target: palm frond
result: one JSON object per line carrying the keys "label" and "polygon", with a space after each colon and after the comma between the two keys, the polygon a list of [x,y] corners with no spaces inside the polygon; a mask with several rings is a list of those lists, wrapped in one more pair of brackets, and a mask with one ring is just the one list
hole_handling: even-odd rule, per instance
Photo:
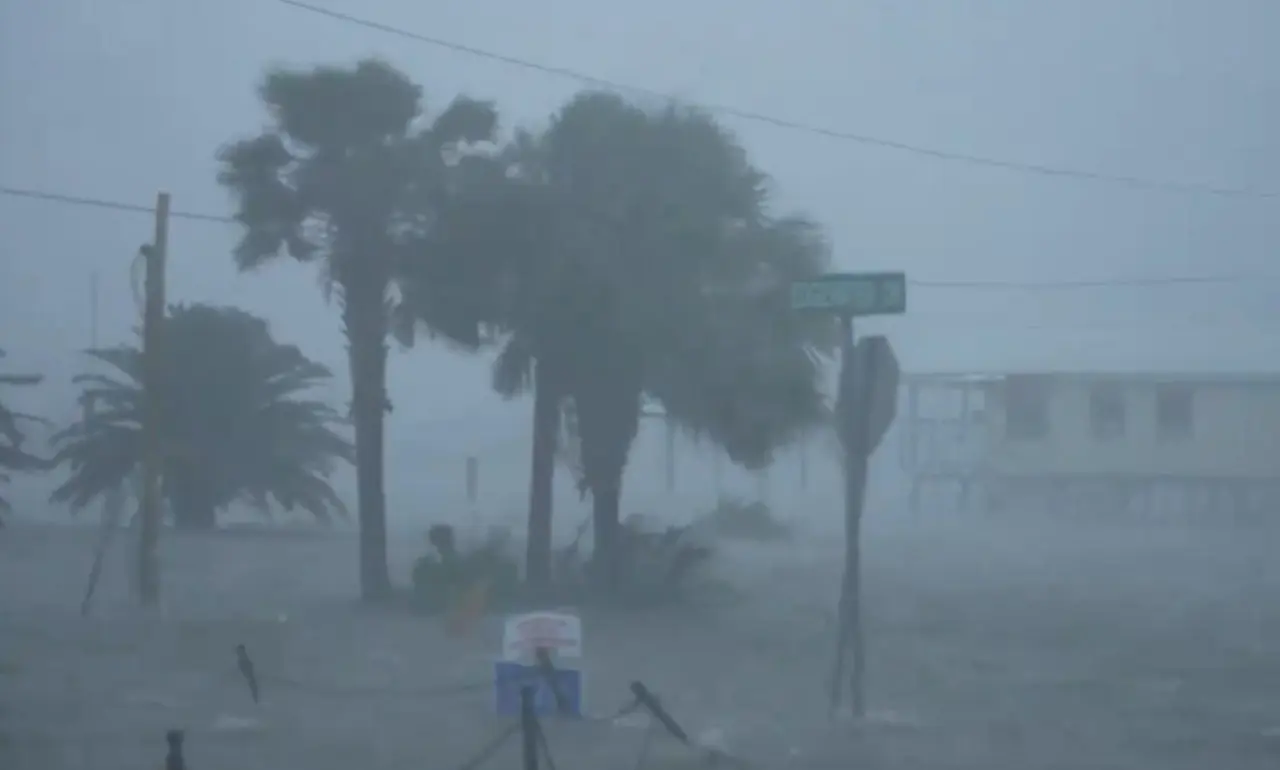
{"label": "palm frond", "polygon": [[[23,426],[31,424],[49,424],[42,418],[16,410],[0,401],[0,487],[7,486],[13,477],[13,472],[45,471],[52,466],[50,460],[31,451],[26,446],[28,436]],[[35,374],[0,374],[0,386],[29,387],[43,382],[43,376]],[[0,495],[0,511],[11,511],[11,505],[5,496]],[[0,348],[0,358],[6,357],[6,352]]]}
{"label": "palm frond", "polygon": [[[331,406],[307,395],[333,377],[328,368],[307,358],[297,347],[276,342],[264,320],[237,309],[196,304],[172,306],[163,329],[159,358],[158,396],[161,431],[163,489],[175,516],[182,518],[185,504],[216,510],[236,500],[314,502],[325,497],[313,489],[340,463],[354,460],[353,444],[339,430],[345,422]],[[68,469],[68,479],[53,492],[53,500],[77,509],[127,483],[139,469],[143,450],[142,420],[145,397],[140,381],[141,352],[135,347],[88,351],[93,359],[111,364],[126,377],[119,379],[93,372],[76,376],[82,402],[94,404],[79,420],[54,435],[55,461]],[[314,510],[317,516],[331,516],[334,507]]]}

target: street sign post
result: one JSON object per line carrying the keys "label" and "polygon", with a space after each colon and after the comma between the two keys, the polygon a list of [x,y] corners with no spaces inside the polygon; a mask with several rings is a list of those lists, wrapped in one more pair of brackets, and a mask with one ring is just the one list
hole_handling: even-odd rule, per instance
{"label": "street sign post", "polygon": [[[853,659],[850,686],[854,716],[861,717],[865,711],[865,646],[861,619],[860,528],[864,504],[869,456],[878,440],[872,434],[880,430],[872,411],[886,411],[876,403],[875,384],[885,378],[877,370],[886,360],[896,362],[886,340],[880,345],[865,344],[858,346],[863,355],[855,353],[853,317],[903,314],[906,309],[906,276],[901,272],[829,274],[791,284],[791,309],[796,312],[820,312],[839,316],[842,323],[840,392],[836,403],[841,424],[836,426],[844,445],[846,552],[838,613],[839,621],[835,658],[830,683],[832,712],[840,707],[845,650],[852,645]],[[879,345],[888,355],[874,355]]]}
{"label": "street sign post", "polygon": [[791,289],[791,306],[793,310],[827,312],[842,316],[862,316],[903,314],[906,309],[906,278],[903,272],[877,272],[873,273],[836,273],[824,275],[814,279],[792,283]]}

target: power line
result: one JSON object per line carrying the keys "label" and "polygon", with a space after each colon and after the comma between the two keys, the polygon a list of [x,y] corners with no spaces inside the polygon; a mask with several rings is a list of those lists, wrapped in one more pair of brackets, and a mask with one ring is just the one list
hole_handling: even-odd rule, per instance
{"label": "power line", "polygon": [[1174,276],[1156,277],[1142,276],[1119,278],[1072,280],[1019,281],[995,280],[961,281],[915,280],[908,281],[913,287],[941,289],[1006,289],[1029,290],[1064,290],[1098,288],[1145,288],[1182,285],[1235,284],[1279,281],[1280,276],[1252,275],[1227,275]]}
{"label": "power line", "polygon": [[[135,213],[154,214],[154,206],[116,201],[97,198],[6,186],[0,186],[0,194],[65,204]],[[231,217],[204,213],[170,210],[170,217],[190,220],[233,224],[237,221]]]}
{"label": "power line", "polygon": [[[698,106],[714,113],[778,128],[941,160],[1035,175],[1109,184],[1133,188],[1176,193],[1208,195],[1227,198],[1264,199],[1280,198],[1280,192],[1176,182],[1008,160],[929,147],[902,141],[816,125],[722,104],[699,102]],[[402,28],[295,0],[276,0],[281,4],[338,21],[460,53],[616,91],[625,91],[665,100],[679,100],[675,96],[644,87],[603,78],[580,70],[547,64],[415,32]]]}
{"label": "power line", "polygon": [[[1153,288],[1186,285],[1234,285],[1280,282],[1280,276],[1232,274],[1189,276],[1139,276],[1120,278],[1030,281],[998,280],[944,280],[908,279],[908,284],[913,288],[954,290],[987,290],[1054,291],[1105,288]],[[61,204],[151,215],[155,212],[153,206],[92,197],[0,185],[0,194]],[[169,213],[172,218],[223,224],[239,224],[233,217],[200,212],[174,210]]]}

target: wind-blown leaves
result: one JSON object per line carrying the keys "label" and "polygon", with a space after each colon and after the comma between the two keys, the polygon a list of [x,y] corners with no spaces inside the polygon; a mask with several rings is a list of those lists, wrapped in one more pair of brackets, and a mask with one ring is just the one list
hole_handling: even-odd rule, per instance
{"label": "wind-blown leaves", "polygon": [[[163,491],[179,525],[209,528],[217,511],[240,500],[267,509],[272,502],[285,509],[301,508],[324,522],[347,511],[327,481],[340,462],[353,460],[352,444],[338,430],[344,421],[329,405],[305,395],[331,378],[329,369],[305,357],[296,347],[275,342],[264,320],[234,308],[197,305],[172,307],[162,327],[159,351],[159,390],[155,404],[161,429]],[[139,469],[143,455],[143,359],[138,347],[122,346],[88,351],[88,355],[110,369],[110,373],[87,373],[75,377],[86,416],[55,436],[56,461],[68,468],[69,478],[53,492],[53,499],[77,510],[123,484]]]}
{"label": "wind-blown leaves", "polygon": [[735,250],[742,264],[733,283],[719,282],[705,293],[703,302],[694,306],[681,343],[668,348],[652,367],[649,390],[679,424],[723,447],[733,461],[753,469],[769,464],[773,450],[796,439],[803,432],[828,422],[829,411],[819,384],[820,365],[835,348],[839,330],[829,317],[794,314],[787,303],[790,282],[816,276],[827,264],[828,248],[817,225],[798,217],[787,217],[742,228],[734,233]]}
{"label": "wind-blown leaves", "polygon": [[[495,389],[509,397],[533,386],[536,403],[547,382],[565,402],[560,408],[561,420],[571,406],[585,484],[592,491],[597,543],[606,552],[616,522],[622,473],[639,424],[642,396],[651,395],[683,426],[724,446],[735,461],[753,468],[768,463],[773,450],[824,419],[826,408],[818,383],[818,360],[831,343],[830,330],[793,316],[782,298],[791,280],[810,277],[824,269],[829,251],[820,230],[805,218],[769,216],[767,177],[752,164],[739,142],[706,113],[680,106],[648,111],[612,94],[586,92],[570,100],[541,135],[520,134],[496,159],[506,172],[468,230],[445,218],[441,228],[510,277],[499,289],[499,326],[509,335],[492,371]],[[531,510],[530,529],[545,528],[550,513]],[[558,426],[545,417],[535,425],[535,455],[539,433]],[[534,459],[535,476],[551,467]]]}
{"label": "wind-blown leaves", "polygon": [[[48,460],[29,451],[25,446],[28,438],[24,424],[46,422],[40,418],[15,411],[0,399],[0,487],[6,486],[11,482],[13,473],[47,469],[50,464]],[[39,384],[44,378],[39,374],[0,374],[0,386],[31,386]],[[4,495],[0,493],[0,512],[11,511],[11,505]],[[7,357],[5,351],[0,348],[0,359]]]}

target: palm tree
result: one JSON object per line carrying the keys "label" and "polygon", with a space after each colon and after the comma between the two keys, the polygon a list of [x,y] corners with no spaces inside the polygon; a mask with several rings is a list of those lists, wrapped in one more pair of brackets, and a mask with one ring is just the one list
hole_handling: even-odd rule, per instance
{"label": "palm tree", "polygon": [[529,572],[539,578],[550,551],[550,485],[562,412],[572,412],[585,487],[592,493],[595,537],[601,564],[614,568],[622,474],[639,424],[643,394],[655,395],[687,427],[725,445],[738,462],[764,464],[771,450],[823,415],[815,355],[823,345],[767,292],[758,299],[749,289],[766,277],[773,286],[820,271],[828,252],[816,228],[803,219],[770,219],[766,214],[765,177],[748,163],[742,148],[705,114],[676,108],[649,113],[612,95],[585,92],[569,102],[539,138],[521,137],[512,145],[507,187],[524,202],[511,213],[490,215],[519,239],[507,244],[487,242],[488,249],[519,254],[508,268],[514,290],[501,294],[508,340],[495,366],[495,386],[502,393],[534,392],[534,447],[530,515]]}
{"label": "palm tree", "polygon": [[[47,459],[37,456],[26,449],[25,444],[28,438],[23,423],[44,422],[37,417],[17,412],[0,400],[0,485],[7,485],[12,479],[12,473],[44,469],[48,467]],[[43,380],[42,376],[34,374],[0,374],[0,385],[9,386],[30,386],[38,384]],[[0,493],[0,513],[11,511],[11,506],[8,500]],[[0,348],[0,358],[5,358],[6,352]],[[0,516],[0,527],[4,519]]]}
{"label": "palm tree", "polygon": [[[162,451],[162,491],[178,527],[196,530],[213,529],[218,511],[236,502],[248,502],[266,513],[272,502],[286,510],[302,509],[324,523],[347,512],[328,480],[339,462],[353,460],[353,446],[337,429],[345,421],[331,407],[306,395],[332,378],[329,369],[305,357],[296,347],[274,341],[264,320],[238,309],[197,304],[171,306],[160,336],[158,408]],[[134,479],[143,457],[142,419],[144,404],[142,351],[135,345],[86,351],[90,357],[114,370],[110,374],[88,373],[75,377],[86,416],[54,437],[55,461],[69,467],[69,478],[54,491],[52,499],[78,510]]]}
{"label": "palm tree", "polygon": [[702,317],[705,285],[741,271],[729,235],[759,218],[764,198],[764,176],[748,162],[744,151],[707,114],[675,107],[647,112],[613,95],[586,93],[575,98],[555,117],[544,138],[547,176],[565,221],[560,249],[571,255],[578,315],[568,346],[573,352],[567,377],[575,407],[585,481],[592,494],[594,535],[605,582],[616,583],[621,565],[616,555],[622,475],[639,425],[642,396],[649,387],[653,367],[690,337],[690,323]]}
{"label": "palm tree", "polygon": [[526,580],[535,591],[547,587],[551,578],[553,486],[557,455],[565,448],[560,436],[571,426],[570,373],[579,351],[574,348],[585,320],[591,317],[590,274],[575,263],[576,252],[566,247],[568,221],[547,175],[544,143],[532,134],[520,132],[497,160],[504,172],[503,193],[490,198],[508,202],[496,220],[506,224],[502,231],[511,241],[492,245],[493,252],[509,257],[497,270],[505,279],[496,290],[498,327],[508,334],[493,367],[493,387],[507,399],[531,391],[533,399],[531,463],[526,564]]}
{"label": "palm tree", "polygon": [[592,493],[595,536],[602,564],[617,564],[610,554],[616,537],[622,471],[639,424],[642,396],[648,391],[688,428],[725,446],[737,461],[754,467],[767,462],[771,451],[826,414],[817,381],[817,356],[828,342],[809,323],[792,317],[776,288],[821,271],[828,253],[818,228],[802,218],[774,219],[766,215],[765,179],[728,135],[705,115],[676,108],[650,113],[609,94],[585,93],[571,100],[542,135],[520,134],[489,164],[483,183],[452,202],[458,207],[441,220],[442,249],[454,252],[450,260],[480,262],[490,271],[488,315],[506,336],[494,367],[494,389],[509,397],[532,390],[534,405],[527,578],[540,587],[550,576],[551,492],[559,435],[571,430],[583,486]]}
{"label": "palm tree", "polygon": [[267,74],[259,93],[272,121],[269,128],[256,137],[233,143],[222,151],[220,180],[236,197],[244,233],[235,255],[240,269],[249,270],[283,253],[303,262],[319,261],[326,284],[337,291],[348,346],[353,395],[351,410],[355,427],[362,595],[367,599],[385,598],[391,591],[386,554],[386,517],[384,487],[384,417],[390,406],[386,389],[387,339],[394,309],[392,289],[407,270],[442,281],[438,291],[426,280],[414,284],[423,294],[413,305],[413,320],[456,343],[473,348],[480,344],[479,312],[464,284],[482,274],[467,266],[447,265],[435,258],[433,232],[459,170],[450,163],[459,144],[490,140],[497,119],[492,105],[459,97],[432,121],[424,125],[421,89],[388,64],[366,59],[352,68],[321,67],[308,71],[275,70]]}
{"label": "palm tree", "polygon": [[570,425],[573,372],[591,368],[587,341],[608,324],[608,294],[600,294],[603,263],[597,259],[592,233],[583,231],[583,225],[599,226],[568,205],[565,190],[552,178],[547,137],[520,131],[502,152],[487,160],[487,173],[472,173],[466,193],[454,197],[449,215],[441,218],[441,248],[452,252],[451,261],[485,265],[489,276],[488,290],[478,292],[492,299],[485,312],[503,342],[493,367],[493,388],[506,398],[533,392],[533,435],[527,551],[527,581],[534,590],[545,588],[551,577],[552,487],[560,434]]}

